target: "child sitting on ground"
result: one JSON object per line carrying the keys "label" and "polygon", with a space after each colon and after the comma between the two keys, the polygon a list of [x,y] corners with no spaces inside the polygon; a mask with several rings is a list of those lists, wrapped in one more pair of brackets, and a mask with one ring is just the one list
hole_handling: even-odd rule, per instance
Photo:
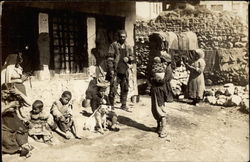
{"label": "child sitting on ground", "polygon": [[[97,88],[98,86],[97,92],[93,97],[91,100],[90,104],[92,109],[93,113],[102,107],[106,107],[104,106],[111,108],[110,103],[107,95],[105,95],[106,90],[107,86],[106,84],[102,83],[97,83]],[[117,119],[118,116],[117,115],[113,110],[109,109],[106,113],[107,125],[105,127],[107,126],[108,129],[115,131],[119,131]]]}
{"label": "child sitting on ground", "polygon": [[55,125],[53,121],[52,116],[49,115],[51,114],[46,114],[43,110],[43,102],[39,100],[36,100],[32,105],[32,109],[30,112],[30,119],[31,129],[29,129],[29,136],[30,136],[36,140],[36,141],[50,144],[54,143],[52,141],[53,136],[51,128],[52,129],[56,128],[55,127]]}
{"label": "child sitting on ground", "polygon": [[80,139],[81,139],[77,134],[76,129],[75,122],[73,119],[72,111],[73,107],[70,101],[72,97],[72,96],[71,92],[67,91],[64,91],[62,94],[60,99],[58,100],[60,101],[55,101],[52,106],[51,111],[50,111],[53,117],[55,122],[59,128],[59,129],[60,130],[56,129],[57,133],[61,134],[62,135],[67,139],[69,139],[71,138],[70,131],[74,136],[75,138]]}

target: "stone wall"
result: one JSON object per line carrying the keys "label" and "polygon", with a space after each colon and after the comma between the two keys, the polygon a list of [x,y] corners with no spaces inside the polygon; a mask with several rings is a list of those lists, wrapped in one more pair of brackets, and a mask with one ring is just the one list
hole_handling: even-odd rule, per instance
{"label": "stone wall", "polygon": [[49,110],[53,102],[59,99],[63,91],[67,90],[71,92],[72,94],[72,102],[76,105],[81,106],[82,101],[85,97],[85,92],[88,86],[90,79],[87,78],[79,80],[79,79],[73,80],[75,79],[68,79],[55,77],[54,79],[42,81],[37,80],[34,78],[31,79],[31,85],[29,80],[25,82],[24,83],[26,88],[27,94],[30,99],[32,103],[36,100],[42,100],[44,103],[46,111],[50,111]]}
{"label": "stone wall", "polygon": [[[206,10],[206,11],[199,9],[193,11],[178,10],[165,12],[161,13],[158,17],[147,22],[143,21],[137,21],[135,27],[135,45],[138,69],[138,77],[145,78],[147,74],[146,73],[147,60],[149,55],[149,40],[148,36],[152,33],[161,31],[166,32],[172,32],[176,33],[179,40],[181,32],[191,31],[197,34],[199,48],[204,49],[206,55],[205,58],[207,64],[206,71],[207,72],[206,79],[211,79],[213,83],[211,84],[221,84],[229,82],[233,82],[237,85],[242,83],[244,85],[248,83],[248,58],[247,41],[248,31],[247,33],[248,26],[242,22],[239,18],[231,13],[225,12],[214,12]],[[223,59],[227,59],[231,55],[232,62],[227,63],[223,63]],[[178,53],[186,52],[179,49]],[[246,70],[243,69],[244,66]]]}

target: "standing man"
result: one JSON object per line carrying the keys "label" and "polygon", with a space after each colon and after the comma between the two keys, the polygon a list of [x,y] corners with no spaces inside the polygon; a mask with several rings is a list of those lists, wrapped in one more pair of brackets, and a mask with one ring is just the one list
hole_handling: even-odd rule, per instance
{"label": "standing man", "polygon": [[132,68],[132,65],[135,61],[133,54],[132,48],[126,43],[127,34],[125,30],[119,30],[118,33],[118,41],[113,42],[109,47],[108,56],[114,59],[114,68],[113,79],[111,79],[110,84],[110,90],[109,97],[111,105],[112,106],[114,106],[114,102],[115,96],[117,92],[118,85],[120,85],[121,92],[120,95],[120,99],[122,104],[120,108],[126,111],[130,111],[126,104],[129,88],[129,79],[128,81],[129,75],[129,68]]}

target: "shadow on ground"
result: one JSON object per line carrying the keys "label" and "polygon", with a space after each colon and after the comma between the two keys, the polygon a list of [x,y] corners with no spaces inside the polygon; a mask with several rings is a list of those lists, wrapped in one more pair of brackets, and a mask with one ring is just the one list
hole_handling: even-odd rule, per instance
{"label": "shadow on ground", "polygon": [[118,116],[118,122],[121,124],[136,128],[141,130],[150,132],[154,132],[154,127],[148,127],[143,124],[137,122],[127,117],[123,116]]}
{"label": "shadow on ground", "polygon": [[198,126],[198,124],[184,118],[180,116],[173,116],[167,115],[167,125],[171,125],[172,127],[179,128],[190,129],[194,126]]}

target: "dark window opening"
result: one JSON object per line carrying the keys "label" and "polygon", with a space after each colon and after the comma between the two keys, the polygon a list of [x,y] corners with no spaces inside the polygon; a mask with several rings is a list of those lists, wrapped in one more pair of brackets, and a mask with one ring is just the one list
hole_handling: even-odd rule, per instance
{"label": "dark window opening", "polygon": [[83,14],[68,12],[53,14],[49,15],[49,30],[51,42],[51,54],[50,69],[54,69],[56,73],[80,73],[84,72],[84,68],[88,67],[87,41],[87,35],[86,18]]}
{"label": "dark window opening", "polygon": [[[2,36],[1,34],[2,43],[1,41],[2,47],[2,65],[4,64],[5,60],[9,54],[17,53],[22,52],[23,61],[22,65],[24,72],[31,72],[39,69],[39,57],[37,44],[38,30],[37,25],[38,27],[38,14],[35,10],[31,8],[14,6],[7,3],[3,5],[2,16],[2,24],[1,29],[2,27]],[[30,48],[25,49],[26,46]]]}

